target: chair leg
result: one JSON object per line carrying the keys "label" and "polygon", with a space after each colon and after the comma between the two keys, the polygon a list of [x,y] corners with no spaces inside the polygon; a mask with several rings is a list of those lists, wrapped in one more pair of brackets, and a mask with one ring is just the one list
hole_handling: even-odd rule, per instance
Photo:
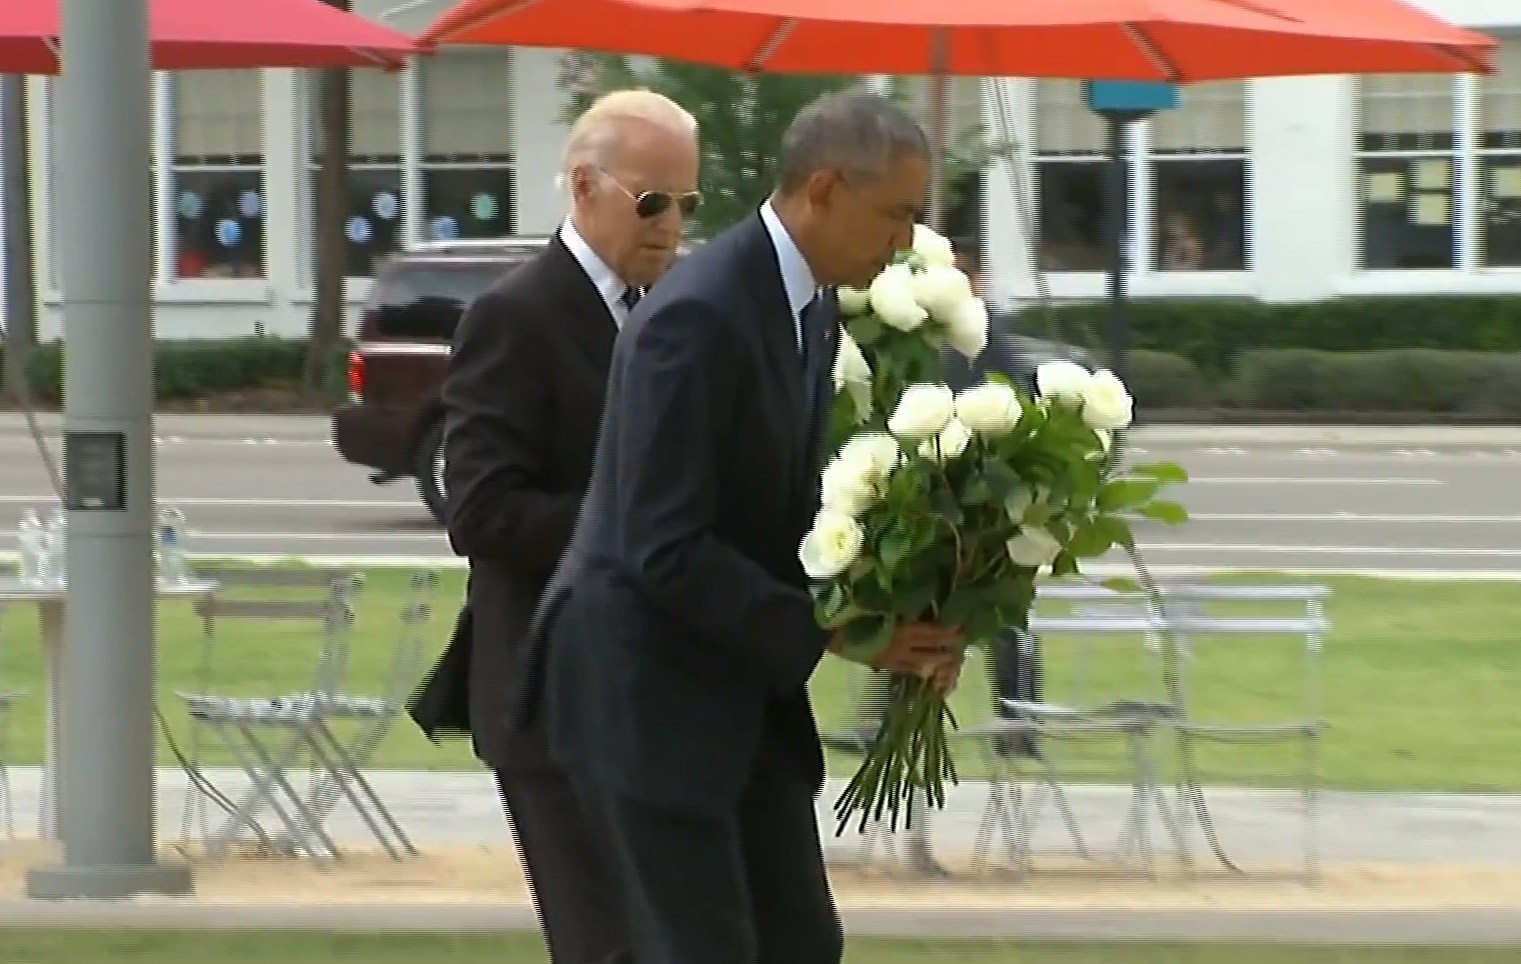
{"label": "chair leg", "polygon": [[[348,799],[382,845],[395,860],[401,858],[397,850],[375,819],[375,814],[409,855],[415,856],[419,853],[371,785],[325,723],[319,719],[306,732],[306,737],[314,754],[321,758],[326,769],[333,774],[338,788]],[[359,793],[354,793],[353,786],[359,787]]]}

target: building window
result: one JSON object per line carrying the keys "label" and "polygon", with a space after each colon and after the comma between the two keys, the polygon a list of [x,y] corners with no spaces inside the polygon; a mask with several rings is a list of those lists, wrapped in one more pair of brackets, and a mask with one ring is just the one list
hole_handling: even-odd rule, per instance
{"label": "building window", "polygon": [[1038,186],[1038,211],[1042,259],[1047,270],[1059,272],[1095,272],[1108,270],[1111,258],[1105,241],[1106,205],[1105,181],[1108,144],[1107,123],[1086,108],[1081,81],[1043,80],[1036,83],[1035,167]]}
{"label": "building window", "polygon": [[173,211],[173,275],[178,278],[261,278],[265,275],[262,111],[260,76],[256,70],[228,70],[175,74],[169,85],[173,162],[168,189]]}
{"label": "building window", "polygon": [[1179,108],[1158,113],[1150,119],[1149,156],[1154,199],[1151,244],[1155,270],[1163,271],[1247,271],[1246,235],[1247,155],[1245,144],[1245,84],[1238,82],[1200,84],[1182,88]]}
{"label": "building window", "polygon": [[1478,178],[1478,212],[1484,234],[1481,249],[1482,264],[1494,267],[1521,267],[1521,41],[1509,41],[1499,48],[1495,74],[1479,79],[1481,93],[1479,106],[1480,124]]}
{"label": "building window", "polygon": [[1368,76],[1360,80],[1358,143],[1358,166],[1361,236],[1360,265],[1366,269],[1451,269],[1457,264],[1455,182],[1455,89],[1453,77],[1445,75]]}
{"label": "building window", "polygon": [[423,144],[422,179],[424,194],[422,236],[431,240],[486,239],[512,235],[515,225],[510,53],[497,49],[468,49],[444,52],[419,61]]}
{"label": "building window", "polygon": [[[349,71],[349,161],[346,180],[347,201],[344,224],[346,243],[346,277],[372,277],[378,260],[401,246],[404,204],[400,141],[400,75],[365,69]],[[320,164],[321,133],[320,75],[316,73],[307,85],[311,125],[309,178],[311,183],[312,251],[316,252],[315,202]]]}

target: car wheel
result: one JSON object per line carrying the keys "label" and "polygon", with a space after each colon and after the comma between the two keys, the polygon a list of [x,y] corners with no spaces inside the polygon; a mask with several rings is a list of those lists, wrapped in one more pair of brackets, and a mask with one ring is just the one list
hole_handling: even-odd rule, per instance
{"label": "car wheel", "polygon": [[423,434],[414,457],[414,471],[421,499],[439,524],[446,524],[447,496],[444,478],[444,424],[442,419],[436,419]]}

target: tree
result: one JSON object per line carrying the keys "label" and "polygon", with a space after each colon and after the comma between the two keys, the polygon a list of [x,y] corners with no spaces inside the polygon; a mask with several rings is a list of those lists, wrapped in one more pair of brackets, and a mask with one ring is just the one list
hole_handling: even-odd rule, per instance
{"label": "tree", "polygon": [[[319,104],[319,165],[316,190],[316,233],[315,298],[302,380],[305,393],[313,399],[322,397],[329,384],[335,351],[343,335],[347,262],[346,220],[349,141],[350,86],[348,68],[325,68],[320,71]],[[327,4],[347,12],[352,0],[324,0]]]}
{"label": "tree", "polygon": [[[578,52],[565,55],[559,83],[569,96],[565,119],[573,122],[599,95],[615,89],[645,88],[667,96],[694,115],[702,132],[701,165],[704,202],[690,224],[691,233],[705,237],[745,217],[765,199],[775,185],[778,150],[784,131],[799,110],[821,95],[861,84],[859,77],[844,75],[748,74],[680,62]],[[946,162],[948,206],[956,201],[950,190],[964,173],[985,167],[991,154],[983,146],[980,131],[966,131],[952,139]],[[889,94],[906,103],[909,99],[907,84],[891,83]]]}

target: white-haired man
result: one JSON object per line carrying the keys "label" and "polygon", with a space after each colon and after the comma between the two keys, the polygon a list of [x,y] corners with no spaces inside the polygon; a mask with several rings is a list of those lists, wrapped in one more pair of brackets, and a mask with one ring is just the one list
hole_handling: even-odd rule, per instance
{"label": "white-haired man", "polygon": [[605,95],[576,121],[565,149],[560,182],[570,199],[570,214],[541,255],[504,277],[469,306],[457,331],[441,396],[446,410],[445,471],[451,544],[471,562],[468,598],[452,647],[467,647],[469,656],[453,660],[467,675],[468,720],[477,756],[494,770],[555,964],[630,962],[628,924],[609,845],[597,826],[587,820],[569,783],[549,755],[542,732],[510,729],[505,708],[513,660],[541,593],[568,543],[591,471],[614,337],[635,301],[673,264],[685,217],[698,205],[698,134],[695,119],[677,104],[651,91],[631,90]]}

